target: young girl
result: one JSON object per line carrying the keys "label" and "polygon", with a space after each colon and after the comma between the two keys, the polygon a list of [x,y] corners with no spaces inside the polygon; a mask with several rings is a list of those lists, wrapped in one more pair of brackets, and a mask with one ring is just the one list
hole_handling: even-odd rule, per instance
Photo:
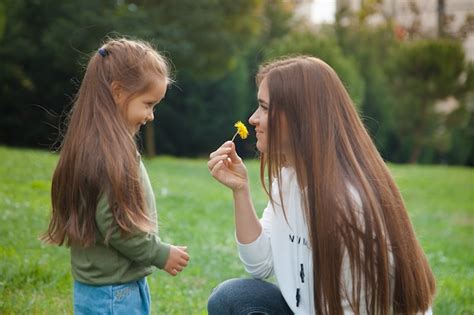
{"label": "young girl", "polygon": [[170,80],[168,64],[165,59],[145,42],[121,39],[107,41],[90,59],[85,75],[71,110],[68,128],[61,146],[59,160],[52,179],[52,216],[48,230],[41,238],[48,243],[69,246],[71,250],[71,263],[74,280],[74,313],[79,314],[146,314],[150,312],[150,300],[149,291],[145,277],[152,273],[155,265],[175,277],[187,265],[189,258],[185,247],[170,245],[162,242],[158,236],[155,199],[148,176],[137,150],[135,137],[141,126],[154,119],[153,109],[163,98]]}
{"label": "young girl", "polygon": [[[427,260],[415,235],[399,190],[361,122],[350,98],[337,75],[326,63],[314,57],[295,57],[281,60],[262,66],[257,76],[259,106],[248,121],[255,127],[258,149],[261,154],[261,180],[270,199],[261,219],[257,218],[250,194],[246,167],[237,154],[233,142],[227,142],[210,155],[208,166],[212,176],[232,190],[234,199],[236,234],[240,257],[247,271],[256,279],[264,279],[274,274],[279,286],[258,280],[236,279],[226,281],[215,289],[208,302],[209,314],[249,314],[253,313],[274,314],[356,314],[429,313],[435,291],[435,281]],[[265,181],[265,170],[268,174],[268,185]]]}

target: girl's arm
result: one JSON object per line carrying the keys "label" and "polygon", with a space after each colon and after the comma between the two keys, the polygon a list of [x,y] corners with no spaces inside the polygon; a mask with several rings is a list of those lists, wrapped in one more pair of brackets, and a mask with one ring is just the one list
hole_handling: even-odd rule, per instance
{"label": "girl's arm", "polygon": [[262,233],[262,227],[257,217],[251,197],[246,167],[236,152],[234,143],[231,141],[227,141],[219,148],[210,154],[210,158],[208,162],[208,167],[212,176],[218,181],[232,190],[234,200],[236,235],[238,242],[245,244],[253,243]]}
{"label": "girl's arm", "polygon": [[98,229],[102,236],[108,240],[108,245],[112,247],[129,259],[138,263],[151,266],[152,265],[164,270],[172,275],[176,275],[180,271],[187,265],[189,258],[185,248],[164,243],[160,240],[159,236],[153,233],[138,232],[123,236],[119,227],[114,218],[107,199],[103,197],[99,202],[96,213],[96,222]]}

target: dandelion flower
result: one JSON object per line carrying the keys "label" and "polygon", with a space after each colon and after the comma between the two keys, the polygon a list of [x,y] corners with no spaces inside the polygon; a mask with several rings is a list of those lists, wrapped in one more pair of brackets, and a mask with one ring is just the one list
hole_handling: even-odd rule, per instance
{"label": "dandelion flower", "polygon": [[232,139],[233,142],[234,140],[237,135],[238,134],[241,138],[242,139],[246,139],[248,136],[248,131],[245,125],[240,121],[239,121],[234,124],[234,127],[238,128]]}

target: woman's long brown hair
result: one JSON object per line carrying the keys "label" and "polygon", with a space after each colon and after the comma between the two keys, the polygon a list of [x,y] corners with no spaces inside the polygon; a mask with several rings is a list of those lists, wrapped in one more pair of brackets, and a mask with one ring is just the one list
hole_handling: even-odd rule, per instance
{"label": "woman's long brown hair", "polygon": [[126,104],[134,97],[148,90],[155,79],[168,81],[169,68],[165,59],[146,42],[124,39],[110,39],[102,46],[101,55],[97,51],[92,54],[79,90],[75,98],[69,117],[68,127],[61,145],[59,159],[53,176],[51,193],[52,205],[52,215],[48,230],[40,237],[43,241],[53,244],[77,245],[87,247],[94,244],[96,234],[95,213],[100,198],[107,197],[114,217],[123,234],[139,231],[149,232],[154,229],[154,224],[149,218],[140,179],[138,152],[134,137],[128,129],[124,117],[125,109],[118,106],[114,100],[111,82],[117,82],[127,95]]}
{"label": "woman's long brown hair", "polygon": [[[285,158],[278,150],[281,137],[281,125],[282,117],[286,118],[294,165],[300,187],[305,187],[304,208],[312,248],[315,312],[319,314],[343,314],[341,300],[347,297],[355,313],[386,314],[397,313],[410,314],[426,310],[431,306],[435,291],[435,280],[427,260],[414,232],[401,195],[388,169],[365,129],[346,90],[334,70],[321,60],[313,57],[302,56],[278,60],[262,66],[257,76],[257,86],[266,78],[269,91],[269,141],[267,154],[262,154],[261,176],[262,184],[269,187],[268,192],[272,201],[271,183],[274,178],[281,179],[280,169],[284,166]],[[352,280],[348,289],[344,284],[341,273],[344,255],[348,256]],[[355,203],[349,187],[355,189],[360,196],[361,206]],[[264,176],[265,168],[268,174],[267,185]]]}

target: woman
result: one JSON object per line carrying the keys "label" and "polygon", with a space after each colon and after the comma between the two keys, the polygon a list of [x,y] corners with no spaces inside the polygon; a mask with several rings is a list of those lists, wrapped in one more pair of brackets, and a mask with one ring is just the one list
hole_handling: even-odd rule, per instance
{"label": "woman", "polygon": [[[234,198],[236,233],[240,257],[247,270],[255,279],[237,279],[226,281],[215,289],[208,302],[209,314],[293,313],[300,314],[334,314],[353,313],[358,314],[429,313],[435,291],[435,281],[427,260],[416,238],[400,193],[390,173],[366,131],[347,92],[334,70],[320,59],[304,56],[279,60],[262,66],[257,76],[259,106],[248,121],[255,127],[258,149],[261,155],[261,180],[270,200],[260,221],[257,217],[251,199],[246,168],[236,153],[233,142],[227,142],[210,155],[208,166],[213,177],[232,190]],[[264,279],[274,274],[280,287],[256,279]],[[265,170],[268,177],[265,182]]]}

